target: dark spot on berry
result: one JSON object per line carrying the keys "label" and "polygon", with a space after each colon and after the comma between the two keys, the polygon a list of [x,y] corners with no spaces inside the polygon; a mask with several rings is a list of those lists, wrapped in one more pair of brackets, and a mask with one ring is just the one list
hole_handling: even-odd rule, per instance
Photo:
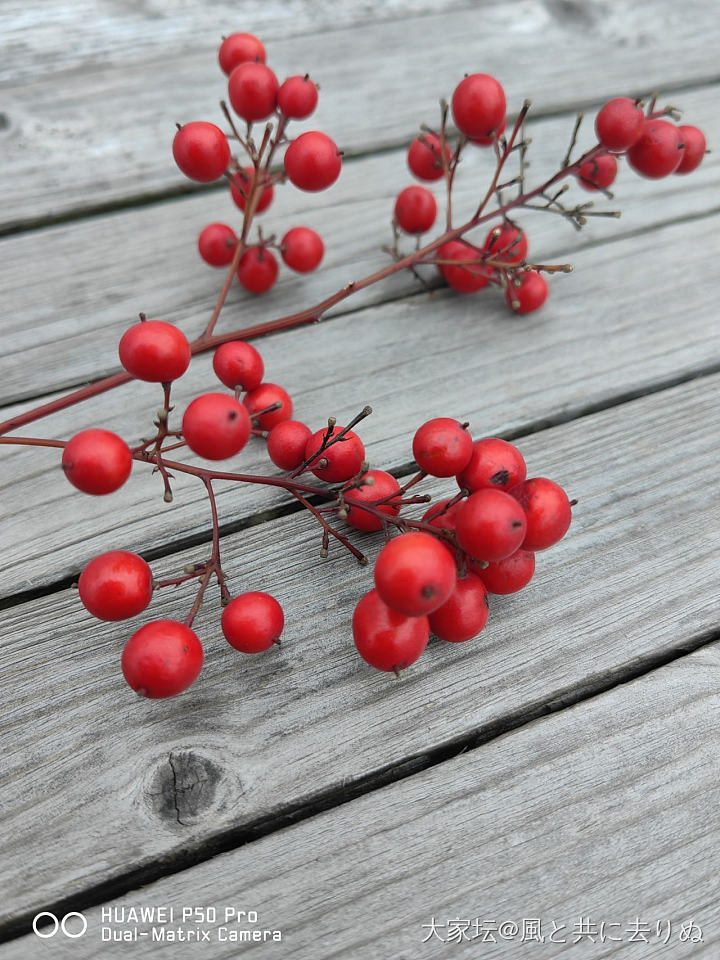
{"label": "dark spot on berry", "polygon": [[186,653],[188,652],[189,648],[187,645],[183,645],[183,652]]}
{"label": "dark spot on berry", "polygon": [[510,478],[509,470],[503,469],[491,476],[490,481],[493,484],[499,485],[503,485],[507,484]]}
{"label": "dark spot on berry", "polygon": [[513,521],[511,525],[513,528],[518,528],[522,526],[523,525],[521,521],[517,520]]}
{"label": "dark spot on berry", "polygon": [[427,584],[422,590],[422,596],[427,599],[431,599],[434,595],[435,591],[433,587]]}
{"label": "dark spot on berry", "polygon": [[228,414],[228,419],[232,421],[232,420],[236,419],[238,415],[236,410],[230,410]]}

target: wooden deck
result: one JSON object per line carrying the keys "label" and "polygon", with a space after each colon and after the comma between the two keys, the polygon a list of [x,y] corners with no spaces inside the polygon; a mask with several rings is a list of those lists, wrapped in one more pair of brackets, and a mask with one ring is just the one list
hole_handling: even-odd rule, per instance
{"label": "wooden deck", "polygon": [[[207,652],[201,681],[176,701],[148,702],[129,695],[118,666],[128,624],[99,624],[83,611],[71,584],[91,555],[112,548],[136,549],[165,577],[205,554],[210,524],[202,485],[178,476],[171,508],[139,469],[112,499],[83,497],[63,482],[55,450],[0,449],[0,680],[2,695],[0,960],[125,957],[287,957],[296,960],[421,960],[425,958],[716,958],[720,956],[719,806],[720,342],[717,270],[720,241],[717,9],[707,0],[596,0],[297,2],[259,6],[230,0],[189,3],[49,0],[32,13],[18,0],[1,0],[7,49],[0,65],[0,290],[0,420],[116,368],[117,337],[141,309],[199,333],[222,279],[198,260],[194,238],[204,223],[233,215],[225,189],[195,189],[174,169],[169,146],[174,121],[214,116],[224,86],[213,59],[218,35],[244,28],[262,35],[278,74],[310,70],[323,87],[314,126],[328,131],[347,152],[342,175],[330,192],[314,196],[283,188],[263,222],[269,230],[300,221],[323,233],[328,256],[316,277],[282,279],[263,299],[233,291],[220,323],[226,330],[298,310],[382,265],[393,197],[407,182],[405,144],[464,72],[480,69],[499,75],[514,106],[532,97],[531,179],[554,172],[579,108],[591,112],[609,96],[659,91],[706,131],[712,152],[694,176],[648,183],[623,170],[614,194],[622,219],[593,221],[579,236],[559,217],[522,214],[538,259],[572,261],[576,273],[554,279],[548,305],[536,316],[513,318],[497,295],[426,294],[410,274],[367,289],[334,310],[322,325],[271,336],[260,344],[270,379],[288,387],[302,420],[347,419],[369,402],[375,411],[362,430],[373,465],[409,475],[410,436],[423,419],[446,414],[471,421],[475,435],[517,437],[532,473],[556,477],[579,503],[568,538],[540,560],[534,582],[521,596],[493,599],[490,625],[475,643],[438,644],[396,683],[364,667],[351,644],[350,613],[371,577],[337,550],[323,562],[311,517],[288,510],[282,493],[217,484],[227,571],[233,583],[270,590],[282,601],[288,622],[282,649],[265,658],[240,658],[222,640],[214,595],[196,621]],[[210,930],[211,943],[101,943],[108,908],[153,907],[189,908],[217,908],[217,919],[183,926]],[[135,383],[41,421],[32,433],[62,438],[92,424],[140,437],[158,389]],[[239,944],[217,938],[228,909],[258,911],[257,929],[281,930],[283,940]],[[34,915],[83,912],[88,934],[42,940],[28,932]],[[479,151],[462,166],[457,204],[469,208],[492,168]],[[214,382],[205,355],[177,385],[176,408]],[[152,601],[155,616],[175,616],[185,597],[162,595]],[[260,444],[243,452],[243,469],[260,471],[268,464]],[[532,920],[541,921],[542,943],[528,935]]]}

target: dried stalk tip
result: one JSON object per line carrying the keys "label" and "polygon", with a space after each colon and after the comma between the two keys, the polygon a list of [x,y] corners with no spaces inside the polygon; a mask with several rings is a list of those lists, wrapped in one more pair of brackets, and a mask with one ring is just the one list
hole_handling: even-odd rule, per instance
{"label": "dried stalk tip", "polygon": [[173,502],[173,495],[171,491],[167,490],[164,494],[163,498],[164,502],[169,503]]}
{"label": "dried stalk tip", "polygon": [[183,568],[183,572],[186,574],[191,574],[197,571],[197,564],[186,564]]}

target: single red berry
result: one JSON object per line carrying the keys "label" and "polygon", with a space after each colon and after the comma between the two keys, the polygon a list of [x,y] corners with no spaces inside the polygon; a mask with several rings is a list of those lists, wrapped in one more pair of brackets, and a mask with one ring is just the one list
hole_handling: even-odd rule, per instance
{"label": "single red berry", "polygon": [[469,573],[458,579],[455,589],[446,602],[428,616],[431,632],[441,640],[456,643],[465,642],[477,636],[486,625],[489,617],[489,607],[488,592],[482,580],[473,573]]}
{"label": "single red berry", "polygon": [[190,345],[184,333],[171,323],[158,320],[150,320],[136,323],[123,334],[119,343],[119,358],[122,365],[134,378],[148,382],[166,383],[177,379],[183,375],[188,368],[191,358]]}
{"label": "single red berry", "polygon": [[[466,266],[455,263],[445,263],[438,264],[438,270],[449,286],[457,292],[465,294],[470,294],[478,291],[487,286],[492,275],[492,269],[476,262]],[[438,260],[451,261],[477,261],[481,256],[481,251],[467,243],[457,240],[452,240],[442,245],[437,251],[436,255]]]}
{"label": "single red berry", "polygon": [[679,174],[688,174],[694,171],[700,164],[706,152],[706,139],[702,131],[694,126],[681,124],[678,128],[683,144],[682,160],[674,173]]}
{"label": "single red berry", "polygon": [[434,224],[437,213],[437,203],[432,193],[425,187],[415,185],[404,188],[399,194],[396,200],[394,210],[394,218],[400,229],[409,234],[418,234],[428,231]]}
{"label": "single red berry", "polygon": [[482,250],[488,253],[493,260],[514,263],[518,263],[526,259],[528,251],[528,244],[527,237],[524,231],[509,221],[504,221],[502,226],[497,226],[488,233]]}
{"label": "single red berry", "polygon": [[269,457],[275,466],[282,470],[293,471],[305,461],[305,449],[308,441],[312,435],[310,428],[301,422],[293,420],[284,420],[272,428],[267,439],[267,448]]}
{"label": "single red berry", "polygon": [[429,635],[429,624],[426,616],[404,616],[388,606],[380,597],[377,590],[371,590],[358,603],[355,609],[352,622],[355,645],[362,658],[371,666],[379,670],[396,673],[408,667],[417,660],[427,646]]}
{"label": "single red berry", "polygon": [[644,114],[636,102],[629,98],[622,97],[610,100],[600,109],[595,122],[595,131],[601,144],[609,150],[619,153],[625,152],[640,138],[645,122]]}
{"label": "single red berry", "polygon": [[419,616],[430,613],[444,603],[453,591],[456,581],[456,567],[452,557],[445,547],[431,534],[423,532],[409,532],[394,538],[383,547],[378,556],[374,572],[375,584],[381,598],[394,610],[408,616]]}
{"label": "single red berry", "polygon": [[[246,207],[247,199],[252,188],[253,167],[243,167],[232,175],[230,182],[231,195],[234,202],[243,212]],[[271,205],[274,195],[274,187],[269,176],[263,175],[263,188],[255,208],[256,215],[263,212]]]}
{"label": "single red berry", "polygon": [[527,270],[519,274],[516,279],[509,283],[506,290],[506,300],[513,312],[520,314],[528,314],[540,308],[546,301],[549,290],[547,280],[540,272],[533,270]]}
{"label": "single red berry", "polygon": [[251,654],[258,653],[269,649],[279,641],[284,625],[284,613],[281,605],[274,597],[264,592],[256,591],[242,594],[236,597],[224,608],[221,619],[222,632],[230,645],[241,652]]}
{"label": "single red berry", "polygon": [[682,137],[678,127],[666,120],[656,119],[645,122],[640,138],[633,145],[627,152],[628,162],[634,171],[647,178],[657,179],[670,175],[679,167],[683,156]]}
{"label": "single red berry", "polygon": [[119,489],[129,477],[132,467],[132,455],[127,443],[114,433],[101,429],[87,429],[75,435],[64,448],[62,458],[62,467],[69,482],[84,493],[95,495],[106,495]]}
{"label": "single red berry", "polygon": [[[343,482],[353,477],[358,473],[365,458],[365,449],[360,437],[351,430],[344,434],[342,438],[334,442],[313,461],[309,468],[315,476],[329,483]],[[309,460],[320,449],[324,439],[328,433],[328,427],[315,432],[307,441],[305,451],[305,460]],[[339,426],[333,426],[330,438],[337,436],[344,429]]]}
{"label": "single red berry", "polygon": [[522,545],[524,550],[537,551],[549,548],[560,540],[568,530],[572,519],[571,506],[566,493],[559,485],[546,478],[531,478],[511,490],[510,494],[515,498],[526,514],[527,529]]}
{"label": "single red berry", "polygon": [[184,691],[197,679],[203,665],[203,650],[196,633],[183,623],[169,619],[160,619],[146,624],[133,634],[124,647],[121,660],[122,671],[127,683],[136,693],[151,699],[161,699],[174,696]]}
{"label": "single red berry", "polygon": [[297,75],[286,79],[278,89],[277,103],[280,110],[288,119],[304,119],[311,115],[317,106],[318,98],[318,88],[308,75]]}
{"label": "single red berry", "polygon": [[580,186],[589,191],[595,191],[601,189],[608,189],[617,177],[618,165],[616,157],[611,154],[606,154],[588,160],[580,166],[576,175]]}
{"label": "single red berry", "polygon": [[194,399],[186,409],[182,422],[182,434],[189,448],[198,455],[208,460],[223,460],[236,455],[246,444],[250,435],[250,419],[246,408],[230,395],[222,393],[206,393]]}
{"label": "single red berry", "polygon": [[262,62],[243,62],[233,69],[228,81],[228,95],[232,106],[236,113],[249,123],[265,120],[275,111],[279,85],[274,72]]}
{"label": "single red berry", "polygon": [[471,138],[470,142],[478,146],[485,147],[491,147],[502,135],[506,129],[506,121],[504,118],[498,129],[489,135],[475,138]]}
{"label": "single red berry", "polygon": [[201,258],[211,266],[220,267],[229,265],[233,258],[235,247],[237,243],[237,236],[231,227],[222,223],[211,223],[202,230],[198,238],[198,247]]}
{"label": "single red berry", "polygon": [[490,137],[494,132],[499,130],[505,119],[506,107],[506,100],[503,88],[495,78],[487,74],[479,73],[466,76],[455,89],[452,99],[452,111],[456,126],[460,132],[472,139]]}
{"label": "single red berry", "polygon": [[210,182],[216,180],[224,174],[231,160],[231,151],[225,134],[214,124],[202,121],[184,124],[176,133],[173,143],[173,156],[178,167],[188,178],[200,182]]}
{"label": "single red berry", "polygon": [[[434,133],[425,133],[411,142],[406,160],[410,171],[421,180],[432,181],[442,178],[444,172],[441,145],[441,141]],[[445,161],[449,162],[451,155],[450,150],[446,142],[444,148]]]}
{"label": "single red berry", "polygon": [[486,488],[493,488],[507,491],[523,481],[526,477],[526,465],[521,453],[513,444],[499,438],[485,438],[474,442],[471,457],[467,465],[457,476],[458,486],[471,492]]}
{"label": "single red berry", "polygon": [[317,131],[310,131],[302,134],[292,141],[286,152],[284,160],[285,170],[290,181],[300,189],[311,192],[321,191],[332,185],[337,179],[341,171],[342,159],[336,144],[324,133]]}
{"label": "single red berry", "polygon": [[355,529],[367,532],[376,531],[382,529],[383,523],[382,519],[359,507],[355,504],[364,504],[375,505],[378,511],[387,516],[396,516],[400,510],[400,506],[389,503],[379,503],[390,497],[394,497],[399,494],[400,486],[397,480],[387,472],[373,468],[363,475],[364,484],[345,492],[344,497],[347,508],[346,522]]}
{"label": "single red berry", "polygon": [[213,359],[213,369],[219,380],[230,389],[248,391],[253,390],[261,384],[264,373],[264,364],[260,353],[250,344],[243,341],[229,341],[216,349]]}
{"label": "single red berry", "polygon": [[454,476],[466,467],[472,455],[473,445],[471,436],[458,421],[450,418],[435,418],[424,423],[415,433],[412,446],[414,458],[422,471],[436,477],[447,477]]}
{"label": "single red berry", "polygon": [[484,568],[475,565],[471,562],[467,565],[481,578],[490,593],[501,595],[511,594],[521,590],[530,582],[535,570],[535,553],[521,548],[503,560],[488,563]]}
{"label": "single red berry", "polygon": [[[269,431],[281,422],[291,419],[293,410],[293,403],[288,393],[280,386],[269,382],[265,382],[255,389],[247,393],[243,399],[243,403],[247,409],[254,424],[261,430]],[[262,413],[262,411],[276,404],[280,405],[275,409]]]}
{"label": "single red berry", "polygon": [[298,226],[290,229],[283,238],[281,244],[281,252],[284,262],[292,269],[297,272],[304,273],[311,272],[317,268],[322,260],[324,253],[324,245],[321,236],[315,231],[307,227]]}
{"label": "single red berry", "polygon": [[142,557],[128,551],[113,550],[94,557],[83,569],[78,582],[78,589],[81,602],[92,615],[104,621],[117,621],[136,616],[149,606],[153,591],[153,576],[150,567]]}
{"label": "single red berry", "polygon": [[234,33],[224,39],[219,49],[218,57],[221,69],[226,75],[230,75],[237,66],[245,62],[256,62],[265,63],[266,53],[264,46],[260,40],[252,34],[244,33]]}
{"label": "single red berry", "polygon": [[[431,505],[422,517],[422,521],[430,524],[438,529],[445,530],[454,531],[457,512],[463,501],[459,500],[453,503],[450,498],[446,498]],[[448,543],[443,540],[439,542]]]}
{"label": "single red berry", "polygon": [[276,258],[268,248],[259,246],[248,247],[240,259],[237,272],[238,279],[243,287],[250,292],[260,295],[266,292],[275,284],[278,273],[278,266]]}
{"label": "single red berry", "polygon": [[456,519],[456,534],[459,545],[471,559],[488,562],[501,560],[515,552],[523,543],[526,532],[526,520],[524,511],[516,499],[503,491],[496,489],[481,489],[469,497],[458,511]]}

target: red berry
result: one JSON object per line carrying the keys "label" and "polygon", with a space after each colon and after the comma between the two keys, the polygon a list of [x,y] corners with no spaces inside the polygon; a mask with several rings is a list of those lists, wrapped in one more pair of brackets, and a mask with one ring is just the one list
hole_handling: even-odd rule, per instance
{"label": "red berry", "polygon": [[213,369],[218,378],[224,385],[233,390],[238,389],[245,391],[253,390],[261,384],[264,373],[264,364],[260,353],[250,344],[243,341],[230,341],[220,346],[215,352],[213,359]]}
{"label": "red berry", "polygon": [[527,529],[522,545],[524,550],[535,551],[546,549],[558,542],[566,534],[572,519],[571,507],[566,493],[559,485],[546,478],[532,478],[511,490],[511,494],[523,509],[526,515]]}
{"label": "red berry", "polygon": [[531,580],[535,570],[535,553],[528,550],[520,549],[503,560],[488,563],[484,568],[476,567],[471,562],[468,566],[481,578],[490,592],[499,595],[511,594],[522,590]]}
{"label": "red berry", "polygon": [[336,181],[341,171],[341,154],[336,145],[326,134],[318,131],[309,131],[298,136],[289,146],[286,152],[284,162],[288,179],[298,188],[307,191],[314,192],[326,189]]}
{"label": "red berry", "polygon": [[[234,202],[243,212],[246,207],[246,202],[252,186],[253,167],[244,167],[233,174],[230,183],[231,195]],[[269,207],[273,200],[274,192],[272,181],[268,176],[264,176],[262,181],[264,185],[255,209],[256,214],[261,213]]]}
{"label": "red berry", "polygon": [[640,137],[628,151],[627,156],[629,164],[638,174],[651,179],[657,179],[670,175],[679,167],[683,156],[682,137],[678,127],[666,120],[658,119],[646,121]]}
{"label": "red berry", "polygon": [[210,182],[216,180],[224,174],[231,160],[231,152],[225,133],[212,123],[200,121],[186,124],[179,129],[174,138],[173,145],[173,156],[178,167],[188,178],[200,182]]}
{"label": "red berry", "polygon": [[[321,453],[308,468],[317,477],[329,483],[343,482],[353,477],[358,473],[365,458],[365,449],[360,437],[351,430]],[[309,460],[321,447],[323,441],[328,432],[326,427],[315,432],[307,441],[305,451],[305,460]],[[331,437],[337,436],[344,428],[335,425],[332,429]]]}
{"label": "red berry", "polygon": [[513,444],[499,438],[486,438],[474,442],[471,457],[467,465],[457,477],[458,486],[471,492],[486,488],[493,488],[507,491],[523,481],[526,476],[526,465],[521,453]]}
{"label": "red berry", "polygon": [[297,272],[304,273],[311,272],[319,266],[324,254],[324,245],[321,236],[315,231],[307,227],[298,226],[290,229],[283,238],[281,244],[281,251],[283,260],[289,267]]}
{"label": "red berry", "polygon": [[[455,522],[458,509],[462,505],[462,501],[458,501],[449,506],[451,502],[449,498],[438,501],[430,506],[423,516],[422,521],[430,524],[439,529],[453,531],[455,530]],[[439,542],[448,543],[444,539]]]}
{"label": "red berry", "polygon": [[460,132],[472,139],[489,137],[500,128],[505,119],[506,101],[503,88],[495,78],[487,74],[479,73],[465,77],[455,89],[452,99],[452,111],[456,126]]}
{"label": "red berry", "polygon": [[151,699],[160,699],[174,696],[186,690],[197,678],[201,670],[203,661],[203,650],[197,635],[188,626],[175,620],[161,619],[146,624],[133,634],[124,647],[121,661],[122,669],[126,682],[136,693]]}
{"label": "red berry", "polygon": [[485,147],[491,147],[502,135],[506,129],[506,121],[504,118],[499,128],[490,135],[475,138],[471,138],[470,142],[478,146]]}
{"label": "red berry", "polygon": [[191,450],[200,456],[210,460],[223,460],[236,455],[246,444],[250,435],[250,420],[247,410],[232,396],[222,393],[206,393],[194,399],[186,409],[182,422],[182,431],[184,439]]}
{"label": "red berry", "polygon": [[527,237],[524,231],[509,221],[504,221],[502,226],[497,226],[488,233],[482,251],[489,253],[493,260],[514,263],[519,263],[526,259],[528,251],[528,244]]}
{"label": "red berry", "polygon": [[445,603],[428,616],[431,632],[441,640],[455,643],[464,642],[477,636],[484,629],[489,617],[489,604],[487,590],[482,580],[473,573],[468,573],[465,577],[459,578],[453,592]]}
{"label": "red berry", "polygon": [[636,103],[629,98],[622,97],[610,100],[600,109],[595,122],[595,128],[598,139],[603,146],[614,152],[625,152],[638,140],[642,132],[645,121],[643,113]]}
{"label": "red berry", "polygon": [[511,309],[517,314],[528,314],[540,308],[546,300],[549,292],[548,284],[545,278],[540,272],[533,270],[522,271],[517,278],[508,284],[506,291],[506,300]]}
{"label": "red berry", "polygon": [[62,467],[69,482],[82,492],[94,495],[105,495],[113,492],[121,487],[129,477],[132,467],[132,455],[129,447],[117,434],[102,429],[87,429],[75,435],[65,446],[62,457]]}
{"label": "red berry", "polygon": [[269,249],[259,246],[254,246],[248,248],[242,256],[238,265],[237,276],[242,286],[248,291],[258,295],[266,292],[275,284],[278,273],[278,267],[277,260]]}
{"label": "red berry", "polygon": [[[363,503],[374,505],[381,501],[398,494],[400,490],[400,485],[394,477],[385,471],[373,469],[363,475],[363,479],[372,481],[346,492],[344,496],[347,508],[346,522],[356,529],[368,532],[382,529],[383,523],[382,519],[360,508],[354,504]],[[388,516],[394,516],[399,513],[400,507],[389,503],[382,503],[376,506],[380,512]]]}
{"label": "red berry", "polygon": [[435,221],[437,213],[437,203],[432,193],[424,187],[418,186],[410,186],[403,189],[397,197],[394,209],[394,218],[400,229],[409,234],[419,234],[425,232],[431,228]]}
{"label": "red berry", "polygon": [[304,119],[311,115],[315,109],[318,101],[318,89],[308,75],[303,76],[297,75],[286,79],[280,87],[277,96],[277,103],[280,110],[288,119]]}
{"label": "red berry", "polygon": [[377,669],[390,672],[398,672],[408,667],[417,660],[427,646],[429,635],[428,619],[424,616],[404,616],[384,603],[376,590],[372,590],[359,601],[355,609],[352,622],[355,645],[362,658],[371,666]]}
{"label": "red berry", "polygon": [[119,343],[119,356],[122,366],[135,378],[143,381],[163,383],[172,381],[182,376],[188,368],[191,358],[190,345],[185,335],[175,325],[159,320],[140,321],[128,329],[123,335]]}
{"label": "red berry", "polygon": [[[415,176],[422,180],[431,181],[439,179],[443,176],[443,164],[440,138],[431,133],[425,133],[420,137],[416,138],[410,145],[407,157],[408,167]],[[451,154],[447,143],[444,144],[444,152],[446,161],[450,160]]]}
{"label": "red berry", "polygon": [[235,67],[230,75],[228,83],[228,93],[231,104],[236,113],[249,123],[266,119],[275,111],[278,89],[278,81],[272,70],[262,62],[244,62]]}
{"label": "red berry", "polygon": [[244,62],[252,62],[256,61],[264,63],[266,59],[266,52],[264,46],[260,40],[252,34],[244,33],[234,33],[224,39],[219,49],[218,57],[221,69],[227,75],[231,74],[235,67]]}
{"label": "red berry", "polygon": [[580,186],[589,191],[595,191],[599,189],[606,189],[610,187],[616,178],[618,167],[616,156],[610,154],[605,154],[589,160],[582,164],[576,173]]}
{"label": "red berry", "polygon": [[435,418],[423,424],[415,433],[412,446],[414,458],[422,471],[436,477],[447,477],[454,476],[466,467],[472,455],[473,447],[471,436],[456,419],[445,418]]}
{"label": "red berry", "polygon": [[276,599],[267,593],[257,591],[242,594],[231,600],[222,612],[221,625],[224,636],[230,645],[241,652],[250,654],[257,653],[270,649],[274,644],[278,643],[284,626],[284,615],[282,607]]}
{"label": "red berry", "polygon": [[515,498],[499,489],[482,489],[471,495],[458,511],[456,521],[456,534],[459,545],[471,559],[488,562],[501,560],[513,553],[522,546],[526,531],[526,520],[524,512]]}
{"label": "red berry", "polygon": [[227,266],[232,261],[237,240],[237,236],[231,227],[222,223],[211,223],[202,230],[198,238],[198,247],[200,255],[204,261],[213,266],[218,267]]}
{"label": "red berry", "polygon": [[[261,430],[269,431],[280,422],[291,419],[293,410],[293,405],[290,396],[282,387],[269,382],[265,382],[255,389],[247,393],[243,399],[243,403],[247,409],[253,422]],[[264,413],[259,412],[277,404],[281,405],[277,409]]]}
{"label": "red berry", "polygon": [[431,534],[423,532],[413,532],[403,534],[389,541],[379,553],[374,570],[375,585],[381,598],[393,609],[408,616],[419,616],[430,613],[444,603],[453,591],[456,581],[456,568],[452,557],[445,547]]}
{"label": "red berry", "polygon": [[680,164],[674,172],[678,174],[687,174],[693,172],[700,164],[706,152],[706,139],[702,131],[696,127],[689,125],[680,125],[678,129],[684,145]]}
{"label": "red berry", "polygon": [[78,582],[79,597],[84,606],[93,616],[106,621],[117,621],[136,616],[149,606],[153,591],[153,576],[150,567],[142,557],[128,551],[116,550],[96,556],[83,569]]}
{"label": "red berry", "polygon": [[[478,263],[474,263],[463,266],[451,262],[451,264],[438,264],[438,270],[451,288],[460,293],[469,294],[476,292],[487,286],[492,275],[492,269]],[[452,240],[442,245],[436,252],[437,260],[458,261],[477,261],[481,255],[481,251],[467,243],[457,240]]]}
{"label": "red berry", "polygon": [[284,420],[272,428],[267,439],[267,448],[270,459],[278,468],[287,471],[296,470],[305,460],[305,449],[312,432],[305,424],[294,420]]}

